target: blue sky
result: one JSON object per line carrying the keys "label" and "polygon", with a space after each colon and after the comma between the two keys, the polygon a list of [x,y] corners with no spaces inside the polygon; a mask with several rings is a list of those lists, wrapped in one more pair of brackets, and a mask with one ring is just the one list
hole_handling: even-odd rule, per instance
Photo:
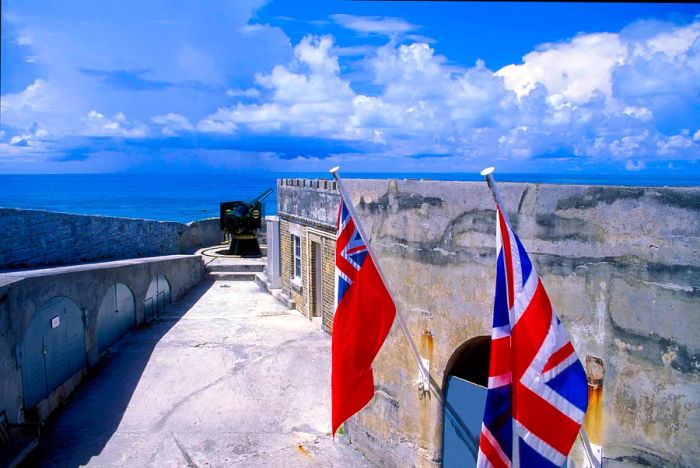
{"label": "blue sky", "polygon": [[2,2],[2,56],[0,132],[0,173],[155,172],[203,172],[227,170],[321,171],[338,164],[348,171],[413,172],[471,172],[493,164],[507,172],[700,174],[700,6],[689,4],[566,4],[562,3],[294,1],[237,0],[210,2],[189,1],[6,1]]}

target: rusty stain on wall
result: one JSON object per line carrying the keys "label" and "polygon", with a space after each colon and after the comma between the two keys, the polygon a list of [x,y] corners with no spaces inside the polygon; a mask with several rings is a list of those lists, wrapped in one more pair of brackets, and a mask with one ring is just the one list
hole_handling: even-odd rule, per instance
{"label": "rusty stain on wall", "polygon": [[[429,443],[432,436],[432,423],[429,416],[431,396],[430,391],[421,396],[420,409],[421,407],[421,418],[420,422],[421,426],[421,435],[420,439],[423,446],[425,446]],[[431,364],[433,360],[433,336],[429,328],[426,326],[423,330],[420,337],[419,354]]]}

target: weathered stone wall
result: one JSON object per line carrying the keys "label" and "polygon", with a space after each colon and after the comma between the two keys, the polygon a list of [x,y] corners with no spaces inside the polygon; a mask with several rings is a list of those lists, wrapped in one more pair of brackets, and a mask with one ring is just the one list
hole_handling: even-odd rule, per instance
{"label": "weathered stone wall", "polygon": [[[23,408],[22,397],[23,393],[22,378],[16,357],[16,346],[24,340],[25,333],[38,311],[52,298],[64,296],[74,301],[84,313],[86,354],[88,366],[94,366],[99,358],[97,344],[97,321],[99,308],[108,289],[118,283],[126,284],[134,296],[136,324],[144,323],[144,302],[150,282],[159,275],[165,276],[170,287],[171,299],[176,300],[203,278],[204,266],[201,256],[189,255],[174,255],[152,258],[146,258],[33,270],[0,274],[0,385],[0,410],[6,411],[11,421],[21,420],[27,408]],[[41,403],[40,414],[47,415],[59,404],[54,398],[66,398],[72,387]],[[77,385],[84,373],[71,384]]]}
{"label": "weathered stone wall", "polygon": [[218,218],[196,221],[187,224],[137,219],[82,215],[23,209],[0,208],[0,269],[20,268],[77,263],[98,260],[132,258],[194,252],[197,248],[220,243],[223,239]]}
{"label": "weathered stone wall", "polygon": [[[500,187],[507,211],[546,287],[556,312],[569,330],[574,345],[585,365],[586,356],[601,358],[604,368],[602,391],[595,392],[585,425],[592,441],[603,446],[604,461],[664,465],[698,466],[700,450],[696,440],[700,427],[700,188],[626,188],[502,183]],[[447,362],[459,345],[476,336],[490,335],[495,277],[495,213],[493,200],[485,183],[415,181],[347,180],[347,186],[399,308],[404,315],[412,335],[430,361],[431,376],[441,384]],[[374,363],[376,394],[371,404],[348,422],[350,438],[376,461],[396,466],[430,466],[441,461],[442,409],[438,399],[420,399],[415,385],[417,369],[400,329],[396,324]],[[303,194],[278,189],[280,212],[290,212],[302,222],[308,209],[310,224],[333,219],[338,199],[312,189]],[[574,448],[574,458],[581,460],[580,448]]]}

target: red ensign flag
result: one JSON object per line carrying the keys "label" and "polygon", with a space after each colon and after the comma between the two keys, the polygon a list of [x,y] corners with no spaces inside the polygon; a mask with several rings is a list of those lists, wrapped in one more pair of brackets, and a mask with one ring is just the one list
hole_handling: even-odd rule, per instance
{"label": "red ensign flag", "polygon": [[370,255],[357,227],[356,222],[350,214],[341,195],[337,226],[336,263],[336,284],[337,300],[332,333],[332,429],[333,435],[343,422],[361,409],[372,399],[374,392],[373,375],[371,365],[389,332],[396,314],[395,305]]}

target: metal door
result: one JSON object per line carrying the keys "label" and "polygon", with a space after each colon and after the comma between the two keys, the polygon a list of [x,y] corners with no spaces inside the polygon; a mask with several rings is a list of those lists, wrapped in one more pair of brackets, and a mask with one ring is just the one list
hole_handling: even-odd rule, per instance
{"label": "metal door", "polygon": [[25,408],[32,407],[85,366],[86,362],[84,325],[82,313],[76,303],[65,297],[58,297],[50,300],[37,313],[27,329],[21,346],[21,367],[23,379],[24,401]]}
{"label": "metal door", "polygon": [[166,306],[171,303],[171,295],[170,286],[164,275],[159,275],[153,279],[149,285],[143,305],[144,305],[144,316],[146,321],[151,320],[155,315],[164,311]]}
{"label": "metal door", "polygon": [[110,287],[106,293],[98,312],[97,323],[97,335],[98,351],[103,352],[109,348],[135,325],[135,317],[134,298],[129,288],[125,284],[117,283]]}
{"label": "metal door", "polygon": [[471,467],[475,466],[478,451],[479,437],[482,423],[487,391],[485,388],[455,376],[449,376],[447,382],[444,401],[443,463],[444,468],[461,467]]}

